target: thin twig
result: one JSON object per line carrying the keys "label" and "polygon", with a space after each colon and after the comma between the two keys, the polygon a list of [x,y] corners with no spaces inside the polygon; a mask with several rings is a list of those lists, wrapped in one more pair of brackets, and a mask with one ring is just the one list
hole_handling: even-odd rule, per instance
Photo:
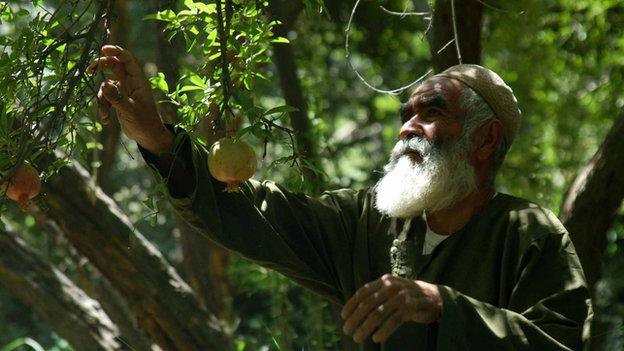
{"label": "thin twig", "polygon": [[456,48],[458,61],[460,65],[461,64],[463,63],[462,60],[460,47],[458,37],[457,24],[455,10],[455,1],[451,0],[451,8],[452,20],[454,36],[454,40]]}
{"label": "thin twig", "polygon": [[436,54],[438,54],[442,52],[444,50],[451,44],[456,40],[454,39],[452,39],[448,42],[442,47],[438,50],[437,50]]}
{"label": "thin twig", "polygon": [[426,16],[431,14],[431,12],[397,12],[386,9],[384,6],[380,5],[379,8],[383,11],[389,14],[398,16],[402,17],[409,16]]}
{"label": "thin twig", "polygon": [[489,4],[481,0],[476,0],[476,1],[489,8],[496,11],[503,12],[520,15],[527,13],[527,11],[525,10],[517,11],[502,9]]}
{"label": "thin twig", "polygon": [[423,80],[428,77],[429,74],[434,71],[431,69],[421,76],[412,82],[404,86],[395,89],[389,90],[380,89],[375,87],[371,84],[367,82],[365,78],[360,74],[353,64],[350,57],[349,43],[349,39],[350,31],[354,16],[359,5],[361,0],[357,0],[351,12],[349,20],[345,32],[346,32],[345,45],[345,55],[347,62],[350,67],[354,72],[358,78],[362,81],[364,85],[373,90],[380,93],[397,95],[405,90],[410,88],[421,82]]}
{"label": "thin twig", "polygon": [[[52,104],[55,107],[48,118],[49,123],[27,142],[20,142],[20,148],[17,150],[15,163],[2,178],[10,178],[17,169],[28,157],[37,146],[41,144],[57,125],[56,121],[66,113],[65,108],[81,79],[87,65],[91,48],[89,44],[92,40],[87,40],[94,37],[95,32],[104,13],[106,5],[103,1],[99,7],[93,21],[88,27],[88,31],[85,34],[87,45],[83,50],[77,63],[72,70],[68,70],[60,81],[68,81],[64,93],[61,94],[62,88],[56,89],[52,89],[45,95],[43,99],[47,99],[51,91],[58,91],[59,95]],[[40,97],[33,105],[38,106],[42,100]],[[72,36],[67,33],[66,40],[72,39]],[[22,127],[25,131],[27,127],[25,123]],[[28,110],[24,111],[25,115],[31,112]],[[25,122],[25,119],[18,119]]]}
{"label": "thin twig", "polygon": [[230,88],[229,65],[227,59],[227,42],[229,33],[225,33],[225,26],[222,7],[221,0],[217,0],[216,3],[217,29],[219,40],[221,55],[221,66],[222,70],[221,75],[221,81],[223,92],[223,103],[215,119],[215,126],[217,129],[224,128],[222,117],[224,112],[229,109],[229,103],[228,105],[230,95],[229,88]]}

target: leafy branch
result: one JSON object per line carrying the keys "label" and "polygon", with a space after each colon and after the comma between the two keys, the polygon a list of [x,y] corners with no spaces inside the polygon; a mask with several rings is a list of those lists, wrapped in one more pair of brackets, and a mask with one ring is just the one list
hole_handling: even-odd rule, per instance
{"label": "leafy branch", "polygon": [[[90,133],[98,128],[87,122],[92,98],[87,95],[88,88],[92,88],[84,73],[90,59],[99,44],[96,38],[106,39],[106,35],[97,35],[103,21],[108,21],[113,0],[86,1],[64,1],[52,12],[39,4],[40,13],[30,14],[25,8],[15,12],[7,6],[0,7],[0,17],[6,21],[2,24],[16,32],[1,38],[0,43],[0,74],[1,78],[0,99],[8,103],[0,105],[0,151],[0,170],[6,171],[0,179],[11,177],[18,166],[26,160],[34,161],[45,152],[59,148],[69,156],[78,142],[81,152],[88,148],[80,134]],[[50,174],[56,171],[68,159],[60,160],[44,172]],[[65,12],[74,13],[79,12],[77,16],[64,16]],[[24,27],[22,22],[29,17],[28,25]]]}

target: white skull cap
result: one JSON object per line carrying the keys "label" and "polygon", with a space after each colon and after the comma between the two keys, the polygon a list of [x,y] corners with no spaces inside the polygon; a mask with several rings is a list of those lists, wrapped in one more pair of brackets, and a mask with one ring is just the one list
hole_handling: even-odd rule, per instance
{"label": "white skull cap", "polygon": [[498,74],[484,67],[473,64],[461,64],[450,67],[441,73],[435,75],[434,77],[445,77],[459,80],[474,90],[477,94],[481,96],[494,112],[496,116],[501,122],[504,128],[504,136],[509,149],[519,129],[521,120],[521,113],[512,90],[503,80]]}

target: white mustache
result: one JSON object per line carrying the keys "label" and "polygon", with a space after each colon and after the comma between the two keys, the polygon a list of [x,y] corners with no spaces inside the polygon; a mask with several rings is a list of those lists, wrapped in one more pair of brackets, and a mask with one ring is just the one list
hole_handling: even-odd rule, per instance
{"label": "white mustache", "polygon": [[424,160],[428,158],[436,149],[436,147],[433,142],[425,138],[421,137],[414,137],[407,139],[399,140],[394,147],[390,156],[390,163],[395,163],[399,158],[407,153],[414,152],[418,153],[422,158]]}

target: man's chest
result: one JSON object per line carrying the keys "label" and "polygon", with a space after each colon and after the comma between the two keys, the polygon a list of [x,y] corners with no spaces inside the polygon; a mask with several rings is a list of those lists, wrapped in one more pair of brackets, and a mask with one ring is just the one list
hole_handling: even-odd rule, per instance
{"label": "man's chest", "polygon": [[425,237],[425,228],[422,222],[389,224],[386,233],[381,233],[371,240],[369,247],[369,262],[371,281],[389,272],[396,276],[450,286],[469,296],[504,308],[514,284],[517,260],[506,256],[505,243],[498,240],[483,241],[484,237],[496,238],[490,233],[463,232],[457,237],[452,236],[442,242],[428,255],[422,254]]}

